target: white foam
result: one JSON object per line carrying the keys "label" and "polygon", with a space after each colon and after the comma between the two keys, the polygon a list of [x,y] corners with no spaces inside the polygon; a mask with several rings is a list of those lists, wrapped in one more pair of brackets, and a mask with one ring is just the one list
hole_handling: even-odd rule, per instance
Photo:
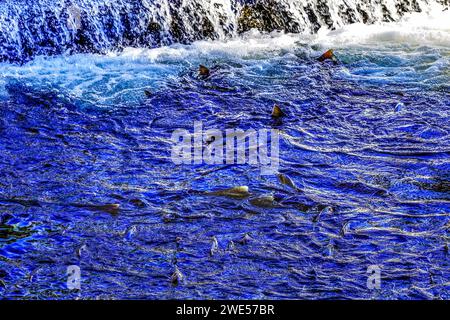
{"label": "white foam", "polygon": [[[189,45],[175,45],[151,49],[126,48],[122,53],[111,53],[104,56],[92,54],[80,54],[72,56],[40,57],[23,66],[12,65],[4,63],[0,65],[0,95],[7,95],[4,85],[12,78],[38,86],[52,86],[61,88],[81,99],[89,100],[97,104],[113,104],[134,97],[129,88],[136,90],[136,96],[142,96],[142,89],[149,87],[156,87],[187,68],[195,68],[200,64],[212,64],[222,61],[234,61],[244,65],[263,69],[272,59],[299,59],[294,55],[302,51],[304,56],[317,57],[324,49],[333,48],[343,55],[355,52],[361,57],[370,56],[372,51],[379,57],[390,56],[401,61],[402,66],[397,66],[396,74],[410,81],[414,81],[414,77],[421,81],[442,77],[448,77],[450,50],[450,11],[435,10],[429,14],[412,14],[405,16],[399,23],[386,23],[375,25],[349,25],[335,31],[321,30],[317,35],[278,33],[262,34],[256,31],[252,31],[240,37],[218,41],[199,41]],[[381,81],[385,75],[383,67],[380,63],[371,70],[365,70],[366,66],[358,67],[348,72],[349,76],[360,78],[372,77]],[[439,52],[430,60],[424,55],[430,52],[417,49],[425,45]]]}
{"label": "white foam", "polygon": [[407,14],[398,23],[384,23],[373,25],[366,25],[358,23],[345,26],[337,30],[320,29],[317,35],[301,34],[287,34],[279,32],[275,32],[268,34],[262,34],[254,30],[247,33],[240,37],[221,41],[197,41],[190,45],[175,45],[151,49],[139,49],[129,48],[119,55],[132,59],[145,58],[154,63],[159,62],[177,61],[189,59],[211,59],[223,57],[229,57],[247,59],[258,59],[270,57],[283,52],[294,52],[299,43],[311,46],[317,45],[321,47],[340,48],[348,48],[354,46],[375,46],[381,49],[388,46],[410,45],[408,46],[426,45],[450,49],[450,10],[442,11],[442,7],[437,7],[426,14],[422,13]]}
{"label": "white foam", "polygon": [[426,45],[444,47],[450,48],[450,10],[443,11],[441,7],[437,7],[428,14],[414,13],[407,15],[397,23],[383,23],[374,25],[354,24],[348,25],[336,31],[320,30],[315,40],[323,45],[344,47],[361,44],[383,46],[390,43],[394,44],[421,45]]}

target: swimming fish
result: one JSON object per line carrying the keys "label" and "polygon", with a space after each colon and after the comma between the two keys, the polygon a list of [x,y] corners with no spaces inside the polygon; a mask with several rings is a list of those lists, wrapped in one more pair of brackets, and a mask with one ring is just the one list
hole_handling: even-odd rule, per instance
{"label": "swimming fish", "polygon": [[81,258],[83,254],[83,252],[88,251],[88,248],[86,244],[84,244],[79,248],[77,249],[76,253],[79,258]]}
{"label": "swimming fish", "polygon": [[171,283],[175,285],[176,285],[183,281],[184,280],[184,276],[176,266],[175,269],[175,270],[172,276],[171,277]]}
{"label": "swimming fish", "polygon": [[333,256],[334,252],[336,248],[336,246],[331,242],[325,247],[324,252],[325,255],[330,257]]}
{"label": "swimming fish", "polygon": [[252,239],[249,234],[245,234],[242,238],[237,241],[239,244],[244,245],[248,244]]}
{"label": "swimming fish", "polygon": [[327,60],[331,60],[335,63],[339,62],[338,61],[336,56],[335,55],[333,50],[331,49],[327,51],[321,56],[317,59],[319,62],[323,62]]}
{"label": "swimming fish", "polygon": [[287,186],[295,190],[299,190],[295,183],[293,182],[291,178],[286,175],[282,174],[279,174],[278,177],[279,180],[282,184]]}
{"label": "swimming fish", "polygon": [[127,240],[131,240],[133,238],[137,231],[137,227],[138,226],[134,225],[130,227],[125,231],[125,237]]}
{"label": "swimming fish", "polygon": [[39,129],[35,128],[26,128],[25,130],[29,133],[35,135],[39,134],[40,133]]}
{"label": "swimming fish", "polygon": [[204,78],[206,78],[210,76],[210,69],[203,65],[200,65],[199,68],[199,75]]}
{"label": "swimming fish", "polygon": [[275,198],[271,195],[265,195],[267,196],[263,196],[256,198],[250,199],[249,202],[254,206],[262,208],[269,208],[274,207],[275,203]]}
{"label": "swimming fish", "polygon": [[350,228],[350,222],[345,222],[340,231],[341,238],[342,237],[343,237],[349,232]]}
{"label": "swimming fish", "polygon": [[[203,87],[207,89],[222,92],[231,92],[236,91],[236,88],[230,87],[226,87],[214,85],[208,84],[206,86],[206,83]],[[205,77],[207,77],[206,75]]]}
{"label": "swimming fish", "polygon": [[229,251],[234,252],[236,249],[234,241],[231,240],[228,244],[227,249]]}
{"label": "swimming fish", "polygon": [[332,214],[334,212],[333,208],[329,207],[327,207],[323,209],[318,215],[313,218],[313,222],[315,223],[319,221],[322,216]]}
{"label": "swimming fish", "polygon": [[144,90],[144,93],[148,99],[149,98],[152,97],[152,92],[148,90]]}
{"label": "swimming fish", "polygon": [[208,193],[206,194],[216,196],[220,196],[238,199],[243,199],[248,197],[252,194],[250,194],[248,186],[238,186],[240,187],[235,187],[228,189],[225,190]]}
{"label": "swimming fish", "polygon": [[38,200],[21,199],[15,198],[11,198],[13,199],[6,199],[3,201],[21,205],[25,207],[41,207],[41,205]]}
{"label": "swimming fish", "polygon": [[140,208],[141,209],[146,207],[147,206],[145,202],[137,198],[135,199],[131,199],[130,202],[132,204],[137,208]]}
{"label": "swimming fish", "polygon": [[120,205],[118,204],[108,204],[104,205],[76,205],[76,206],[81,208],[85,208],[91,211],[96,211],[108,213],[112,215],[116,215],[118,214],[120,209]]}
{"label": "swimming fish", "polygon": [[217,251],[218,253],[219,249],[219,245],[217,237],[214,236],[212,239],[212,245],[210,251],[210,256],[214,256]]}
{"label": "swimming fish", "polygon": [[162,219],[164,223],[170,223],[174,221],[177,217],[177,215],[173,213],[169,213],[165,212],[166,213],[163,213]]}
{"label": "swimming fish", "polygon": [[275,118],[280,118],[284,116],[285,115],[281,109],[278,105],[274,105],[274,107],[272,113],[272,117]]}
{"label": "swimming fish", "polygon": [[0,213],[0,225],[2,224],[6,224],[9,220],[13,218],[13,216],[9,214],[5,213]]}
{"label": "swimming fish", "polygon": [[400,103],[397,104],[395,108],[395,112],[401,112],[405,106],[404,104],[400,102]]}

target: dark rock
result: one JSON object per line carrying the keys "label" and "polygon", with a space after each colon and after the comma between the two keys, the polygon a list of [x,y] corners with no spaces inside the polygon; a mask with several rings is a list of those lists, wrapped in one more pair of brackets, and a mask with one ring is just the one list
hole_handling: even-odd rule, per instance
{"label": "dark rock", "polygon": [[384,22],[393,22],[394,20],[391,13],[383,3],[382,5],[383,21]]}
{"label": "dark rock", "polygon": [[152,33],[157,33],[161,31],[162,29],[160,25],[156,22],[153,21],[148,24],[147,30]]}
{"label": "dark rock", "polygon": [[370,22],[370,18],[368,13],[359,5],[358,4],[357,9],[358,13],[360,14],[363,20],[362,22],[365,24],[369,23]]}
{"label": "dark rock", "polygon": [[330,29],[333,25],[333,21],[330,13],[329,8],[327,1],[328,0],[318,0],[317,3],[317,10],[320,14],[323,20]]}
{"label": "dark rock", "polygon": [[257,29],[262,32],[270,32],[276,30],[290,32],[294,33],[303,31],[299,24],[295,20],[291,13],[283,5],[276,1],[269,0],[264,2],[258,2],[252,5],[246,5],[242,8],[238,22],[238,32],[241,33],[248,31],[252,29]]}

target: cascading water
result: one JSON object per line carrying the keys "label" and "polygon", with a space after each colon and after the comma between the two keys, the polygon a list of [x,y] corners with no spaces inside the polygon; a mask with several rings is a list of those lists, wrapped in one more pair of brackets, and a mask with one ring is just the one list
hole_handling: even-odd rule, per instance
{"label": "cascading water", "polygon": [[283,30],[289,32],[317,32],[321,27],[336,28],[355,22],[372,23],[384,21],[396,21],[406,13],[428,11],[431,4],[440,3],[448,6],[447,0],[358,0],[354,1],[340,0],[309,0],[303,1],[285,0],[135,0],[8,0],[0,4],[0,60],[20,62],[26,61],[37,55],[59,54],[69,52],[104,52],[129,46],[146,48],[179,42],[186,43],[201,39],[224,39],[255,28],[264,31]]}

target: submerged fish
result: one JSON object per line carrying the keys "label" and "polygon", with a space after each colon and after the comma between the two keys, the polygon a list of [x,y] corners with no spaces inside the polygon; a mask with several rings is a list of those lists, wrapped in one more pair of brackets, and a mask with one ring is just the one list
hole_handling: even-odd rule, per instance
{"label": "submerged fish", "polygon": [[76,250],[76,255],[77,253],[78,258],[81,258],[83,254],[83,252],[87,252],[88,250],[88,248],[86,244],[83,244],[81,247]]}
{"label": "submerged fish", "polygon": [[239,244],[244,245],[248,244],[252,239],[249,234],[245,234],[242,238],[237,241]]}
{"label": "submerged fish", "polygon": [[164,223],[170,223],[177,219],[178,217],[178,215],[174,213],[172,213],[164,212],[162,216],[162,219]]}
{"label": "submerged fish", "polygon": [[210,256],[214,256],[219,250],[219,245],[217,237],[214,236],[212,239],[212,245],[210,251]]}
{"label": "submerged fish", "polygon": [[229,251],[234,252],[236,249],[234,241],[231,240],[228,244],[227,249]]}
{"label": "submerged fish", "polygon": [[133,205],[137,208],[140,208],[141,209],[146,207],[148,205],[145,202],[137,198],[136,199],[132,199],[131,198],[130,203]]}
{"label": "submerged fish", "polygon": [[323,215],[329,215],[333,213],[334,211],[332,207],[326,207],[317,215],[313,218],[313,222],[315,223],[319,221]]}
{"label": "submerged fish", "polygon": [[14,217],[10,214],[4,213],[0,213],[0,225],[5,224],[11,219]]}
{"label": "submerged fish", "polygon": [[108,205],[94,206],[93,206],[88,209],[91,209],[95,211],[100,211],[108,213],[114,215],[118,214],[120,209],[120,205],[118,204],[106,204]]}
{"label": "submerged fish", "polygon": [[398,103],[395,108],[395,112],[401,112],[405,106],[403,103]]}
{"label": "submerged fish", "polygon": [[324,252],[325,255],[330,257],[333,256],[334,252],[336,248],[336,246],[331,242],[325,247]]}
{"label": "submerged fish", "polygon": [[149,98],[152,97],[153,94],[152,93],[150,90],[144,90],[144,93],[148,99]]}
{"label": "submerged fish", "polygon": [[130,227],[125,231],[124,237],[125,235],[125,239],[130,240],[133,238],[137,231],[137,227],[138,226],[134,225]]}
{"label": "submerged fish", "polygon": [[9,199],[1,200],[7,202],[21,205],[25,207],[41,207],[41,205],[39,201],[37,200],[23,199],[15,198],[11,198],[13,199]]}
{"label": "submerged fish", "polygon": [[274,207],[275,203],[275,198],[271,195],[265,195],[267,196],[262,196],[257,198],[253,198],[248,201],[254,206],[264,208],[270,208]]}
{"label": "submerged fish", "polygon": [[118,214],[120,209],[120,205],[118,204],[95,205],[86,205],[74,204],[72,205],[79,208],[83,208],[91,211],[95,211],[108,213],[113,215],[117,215]]}
{"label": "submerged fish", "polygon": [[279,174],[278,177],[279,180],[282,184],[287,186],[295,190],[299,190],[299,189],[296,185],[292,180],[291,178],[286,175],[282,174]]}
{"label": "submerged fish", "polygon": [[341,237],[343,237],[349,232],[350,228],[350,222],[345,222],[343,226],[341,228],[340,233]]}
{"label": "submerged fish", "polygon": [[175,269],[175,270],[171,277],[171,283],[175,285],[179,284],[179,283],[183,282],[184,278],[184,276],[176,266]]}
{"label": "submerged fish", "polygon": [[235,92],[236,90],[236,88],[230,87],[226,87],[215,85],[208,84],[207,86],[205,83],[204,88],[211,90],[222,92],[224,93],[229,92]]}
{"label": "submerged fish", "polygon": [[250,194],[248,186],[241,186],[239,187],[235,187],[228,189],[220,191],[213,192],[207,193],[208,195],[219,196],[228,197],[230,198],[243,199],[248,197],[252,194]]}
{"label": "submerged fish", "polygon": [[25,131],[31,134],[36,135],[40,133],[39,129],[35,128],[26,128]]}

